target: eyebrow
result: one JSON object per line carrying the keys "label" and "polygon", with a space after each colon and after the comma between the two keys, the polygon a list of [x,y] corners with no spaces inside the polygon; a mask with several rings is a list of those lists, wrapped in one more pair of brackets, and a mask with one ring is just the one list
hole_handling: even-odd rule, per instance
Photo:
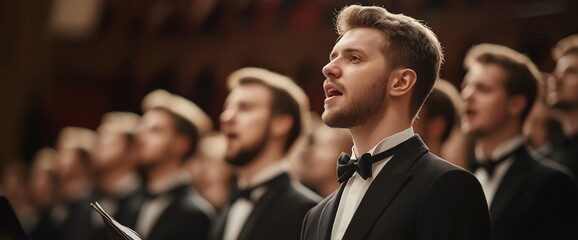
{"label": "eyebrow", "polygon": [[[341,50],[345,53],[356,53],[356,52],[360,53],[364,53],[361,49],[355,48],[347,48],[343,50]],[[329,59],[330,61],[337,57],[338,53],[339,52],[333,51],[332,51],[329,56]]]}

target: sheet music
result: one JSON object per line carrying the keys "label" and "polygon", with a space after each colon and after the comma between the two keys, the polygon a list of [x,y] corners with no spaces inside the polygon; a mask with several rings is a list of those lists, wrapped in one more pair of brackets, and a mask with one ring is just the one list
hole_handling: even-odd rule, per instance
{"label": "sheet music", "polygon": [[92,208],[96,211],[101,215],[107,229],[108,234],[114,236],[108,236],[113,239],[136,240],[141,240],[140,236],[133,230],[119,223],[115,220],[102,208],[98,202],[95,202],[90,204]]}

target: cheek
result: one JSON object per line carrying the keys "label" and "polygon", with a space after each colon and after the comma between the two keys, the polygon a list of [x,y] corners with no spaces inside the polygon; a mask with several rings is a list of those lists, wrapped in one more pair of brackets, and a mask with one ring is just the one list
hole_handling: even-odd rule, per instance
{"label": "cheek", "polygon": [[164,153],[168,147],[166,146],[169,145],[166,140],[162,138],[158,137],[153,138],[149,139],[143,144],[143,149],[141,150],[144,156],[153,157]]}
{"label": "cheek", "polygon": [[254,144],[260,141],[266,132],[267,128],[269,128],[269,123],[266,119],[262,118],[253,117],[252,119],[248,119],[244,123],[239,125],[239,129],[243,133],[239,136],[245,142]]}
{"label": "cheek", "polygon": [[482,108],[480,110],[482,113],[482,118],[485,122],[492,123],[502,122],[504,119],[508,117],[508,108],[507,103],[506,101],[502,101],[495,98],[489,98],[484,104]]}
{"label": "cheek", "polygon": [[158,136],[153,138],[152,138],[149,140],[147,145],[152,149],[158,150],[157,149],[165,148],[167,144],[168,141],[167,140],[164,136]]}
{"label": "cheek", "polygon": [[114,156],[118,156],[121,154],[122,154],[126,147],[124,143],[121,141],[115,141],[115,142],[111,144],[109,150],[108,150],[110,155]]}
{"label": "cheek", "polygon": [[64,154],[62,155],[58,165],[58,171],[63,175],[68,173],[73,166],[74,162],[74,156],[71,154]]}
{"label": "cheek", "polygon": [[576,93],[578,90],[578,78],[568,78],[570,79],[566,79],[565,82],[563,89],[566,94],[575,98],[577,98],[578,96]]}
{"label": "cheek", "polygon": [[104,144],[103,145],[102,151],[102,155],[104,155],[108,158],[115,156],[118,156],[122,151],[124,147],[124,144],[120,141],[114,141],[110,140],[112,141],[108,141]]}

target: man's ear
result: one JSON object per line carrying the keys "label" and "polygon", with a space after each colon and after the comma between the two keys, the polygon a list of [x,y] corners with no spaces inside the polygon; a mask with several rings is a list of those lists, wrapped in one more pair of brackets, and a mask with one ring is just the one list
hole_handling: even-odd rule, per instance
{"label": "man's ear", "polygon": [[416,82],[417,78],[416,72],[408,68],[404,69],[395,70],[391,73],[393,74],[391,80],[389,84],[389,91],[390,95],[395,96],[402,96],[409,93],[413,88]]}
{"label": "man's ear", "polygon": [[510,114],[510,116],[521,116],[528,103],[526,98],[524,96],[520,95],[516,95],[514,96],[510,96],[508,102],[508,110]]}
{"label": "man's ear", "polygon": [[293,119],[290,115],[284,114],[282,115],[273,116],[273,118],[271,126],[271,133],[275,136],[284,136],[288,135],[293,125]]}

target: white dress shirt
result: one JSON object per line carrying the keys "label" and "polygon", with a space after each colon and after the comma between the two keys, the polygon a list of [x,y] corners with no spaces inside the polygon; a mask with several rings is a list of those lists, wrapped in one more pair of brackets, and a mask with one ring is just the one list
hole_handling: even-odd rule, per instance
{"label": "white dress shirt", "polygon": [[[504,176],[513,162],[513,157],[510,157],[496,167],[491,178],[483,168],[479,168],[474,171],[474,174],[480,183],[487,201],[488,207],[490,207],[497,189],[501,182]],[[511,152],[523,144],[526,140],[523,136],[519,135],[507,141],[496,148],[491,154],[490,159],[495,160]],[[476,160],[479,161],[488,158],[483,156],[483,149],[480,147],[476,147],[475,152]]]}
{"label": "white dress shirt", "polygon": [[[380,172],[392,157],[389,157],[372,164],[372,177],[370,177],[365,180],[355,172],[349,180],[344,188],[333,225],[331,239],[342,239],[347,228],[362,199],[375,178]],[[414,136],[413,128],[410,128],[385,138],[370,150],[367,152],[373,155],[383,152],[405,141]],[[353,149],[351,159],[356,159],[357,154]]]}
{"label": "white dress shirt", "polygon": [[[231,205],[226,222],[223,238],[225,240],[233,240],[238,239],[240,233],[243,227],[254,207],[254,204],[267,190],[265,185],[254,190],[250,195],[251,200],[240,198]],[[246,182],[240,180],[237,185],[242,188],[250,188],[268,181],[286,172],[287,172],[287,164],[285,160],[282,160],[268,166]]]}

